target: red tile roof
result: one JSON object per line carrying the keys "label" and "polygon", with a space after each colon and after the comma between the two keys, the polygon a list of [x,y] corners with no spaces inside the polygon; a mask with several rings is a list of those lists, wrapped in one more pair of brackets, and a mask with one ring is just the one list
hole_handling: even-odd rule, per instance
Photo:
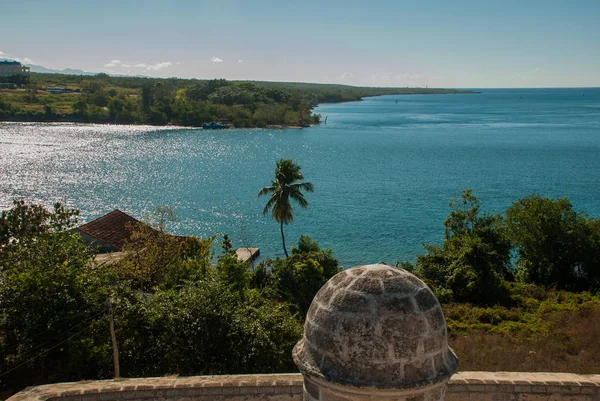
{"label": "red tile roof", "polygon": [[135,226],[140,221],[117,209],[109,213],[76,228],[76,229],[105,243],[110,245],[119,250],[122,250],[124,245],[131,238],[131,227]]}

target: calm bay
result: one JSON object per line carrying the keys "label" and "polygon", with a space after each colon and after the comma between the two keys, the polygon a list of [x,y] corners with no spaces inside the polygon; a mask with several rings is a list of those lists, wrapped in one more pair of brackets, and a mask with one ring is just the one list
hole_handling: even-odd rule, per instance
{"label": "calm bay", "polygon": [[328,123],[301,130],[232,129],[215,131],[170,127],[18,123],[0,123],[0,208],[9,208],[13,199],[22,198],[48,204],[59,201],[81,210],[84,222],[117,208],[139,218],[161,203],[172,206],[180,219],[170,227],[174,233],[204,236],[228,232],[237,246],[259,247],[264,256],[282,256],[278,224],[261,214],[266,199],[257,197],[258,190],[271,181],[276,159],[291,158],[301,165],[306,179],[315,184],[315,192],[307,195],[311,207],[305,210],[295,207],[295,222],[286,228],[287,242],[293,245],[303,233],[311,236],[330,249],[345,267],[360,264],[414,259],[423,250],[421,243],[438,241],[443,234],[443,221],[448,214],[448,200],[470,187],[488,212],[501,212],[513,202],[534,192],[547,197],[568,197],[576,210],[600,217],[600,88],[578,89],[485,89],[474,95],[420,95],[367,98],[362,102],[320,105],[316,110]]}

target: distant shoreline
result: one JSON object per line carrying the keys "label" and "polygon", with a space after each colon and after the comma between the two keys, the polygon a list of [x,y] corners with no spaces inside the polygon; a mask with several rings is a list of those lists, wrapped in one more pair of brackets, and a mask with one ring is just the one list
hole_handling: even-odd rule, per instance
{"label": "distant shoreline", "polygon": [[[317,106],[321,104],[334,104],[364,101],[365,98],[371,98],[385,96],[392,96],[415,95],[446,95],[469,94],[479,94],[483,93],[479,91],[467,90],[440,89],[440,92],[411,92],[392,94],[385,94],[364,96],[359,99],[346,100],[340,101],[327,101],[321,102],[316,105]],[[441,92],[445,90],[447,92]]]}
{"label": "distant shoreline", "polygon": [[[122,125],[143,126],[166,127],[175,127],[199,129],[204,129],[199,126],[168,124],[158,124],[138,123],[124,124],[101,120],[93,121],[79,117],[70,115],[62,117],[57,116],[50,120],[39,120],[18,118],[20,116],[0,116],[0,122],[43,123],[72,123],[86,125]],[[441,89],[435,89],[415,90],[415,88],[407,88],[407,92],[394,94],[383,94],[363,96],[359,99],[352,99],[337,101],[323,101],[313,105],[313,109],[322,104],[338,104],[364,101],[365,98],[371,98],[385,96],[420,95],[445,95],[468,94],[479,94],[482,92],[469,90]],[[268,124],[263,127],[259,126],[251,127],[238,127],[232,126],[233,129],[248,128],[283,129],[295,129],[310,128],[311,125],[319,125],[320,123],[311,124],[307,126],[279,124]],[[0,90],[0,95],[7,90]]]}
{"label": "distant shoreline", "polygon": [[220,122],[232,128],[301,128],[320,123],[320,115],[313,111],[319,105],[359,101],[376,96],[471,94],[479,93],[472,90],[435,88],[409,88],[357,87],[335,84],[254,82],[217,80],[148,79],[125,77],[113,77],[101,74],[83,79],[77,76],[53,74],[32,74],[32,83],[25,87],[0,89],[0,121],[40,123],[76,123],[80,124],[174,126],[201,128],[204,123],[212,121]]}

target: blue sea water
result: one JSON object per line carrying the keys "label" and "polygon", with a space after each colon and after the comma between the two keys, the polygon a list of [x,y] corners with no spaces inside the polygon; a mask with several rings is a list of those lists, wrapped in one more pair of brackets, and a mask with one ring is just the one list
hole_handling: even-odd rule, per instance
{"label": "blue sea water", "polygon": [[368,98],[361,102],[320,105],[315,111],[327,117],[327,124],[300,130],[235,129],[219,131],[173,128],[63,124],[0,123],[0,208],[9,207],[12,199],[23,198],[46,203],[62,201],[81,210],[84,221],[118,208],[140,218],[158,204],[171,204],[180,219],[170,227],[174,233],[206,236],[215,233],[229,232],[236,246],[256,246],[267,256],[282,256],[278,224],[261,214],[266,198],[257,198],[258,190],[271,181],[276,160],[290,157],[301,165],[306,179],[314,183],[315,192],[307,195],[309,209],[295,208],[295,222],[285,228],[289,246],[306,233],[331,249],[344,266],[410,259],[423,252],[422,243],[437,242],[441,238],[449,200],[469,187],[482,202],[484,211],[501,212],[513,202],[534,192],[549,197],[569,197],[576,210],[600,217],[600,88],[580,89],[483,89],[481,94],[388,96]]}

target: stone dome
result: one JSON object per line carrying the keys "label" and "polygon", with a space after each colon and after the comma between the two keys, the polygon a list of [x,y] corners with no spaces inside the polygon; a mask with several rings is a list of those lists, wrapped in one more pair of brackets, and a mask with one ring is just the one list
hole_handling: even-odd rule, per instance
{"label": "stone dome", "polygon": [[381,389],[404,389],[420,387],[447,380],[457,370],[458,358],[448,346],[445,319],[439,302],[425,283],[406,270],[379,264],[356,267],[345,270],[334,276],[322,287],[313,300],[306,319],[303,338],[295,347],[293,353],[294,361],[305,376],[322,379],[328,382],[355,387],[373,387]]}

